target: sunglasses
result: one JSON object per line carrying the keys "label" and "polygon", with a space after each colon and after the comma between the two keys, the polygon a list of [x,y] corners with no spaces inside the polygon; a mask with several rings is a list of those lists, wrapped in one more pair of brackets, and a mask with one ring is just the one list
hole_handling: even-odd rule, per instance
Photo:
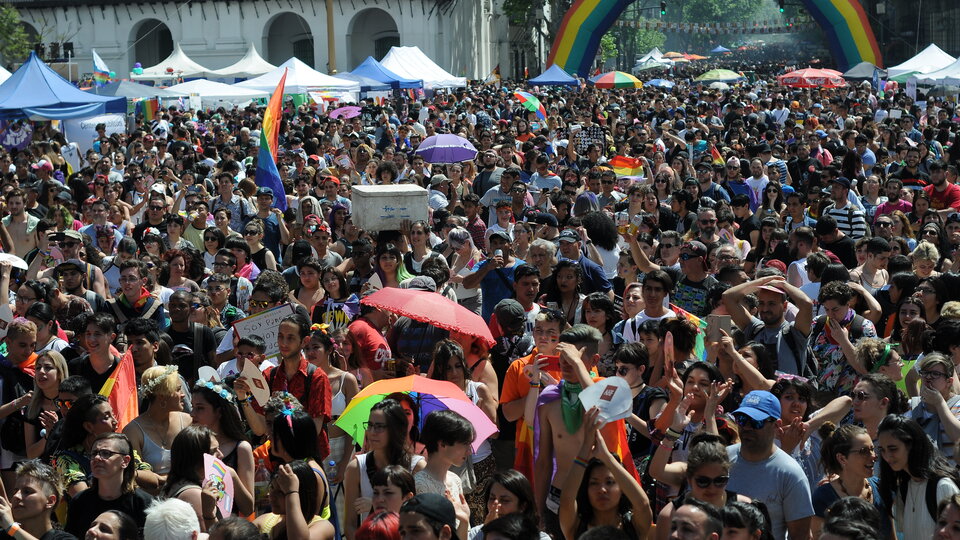
{"label": "sunglasses", "polygon": [[866,392],[860,391],[859,392],[855,392],[850,395],[854,401],[865,401],[871,398],[872,396]]}
{"label": "sunglasses", "polygon": [[706,225],[717,223],[717,219],[703,219],[699,220],[700,225],[701,224],[708,224]]}
{"label": "sunglasses", "polygon": [[663,249],[671,249],[675,247],[677,247],[677,245],[673,244],[660,244],[660,248]]}
{"label": "sunglasses", "polygon": [[700,256],[695,254],[686,253],[682,253],[679,257],[679,259],[683,261],[687,261],[693,259],[700,258]]}
{"label": "sunglasses", "polygon": [[54,404],[58,407],[68,410],[72,407],[74,400],[70,400],[58,398],[54,400]]}
{"label": "sunglasses", "polygon": [[152,210],[156,211],[160,211],[164,210],[164,207],[162,206],[150,206],[149,209]]}
{"label": "sunglasses", "polygon": [[99,458],[103,460],[107,460],[115,455],[125,455],[125,453],[113,451],[105,449],[98,449],[100,450],[93,451],[88,454],[88,457],[91,461],[96,458]]}
{"label": "sunglasses", "polygon": [[217,237],[207,236],[205,236],[204,239],[205,242],[217,241],[218,239]]}
{"label": "sunglasses", "polygon": [[869,458],[875,455],[875,446],[865,446],[855,450],[851,450],[848,454],[859,454],[860,456]]}
{"label": "sunglasses", "polygon": [[262,309],[264,309],[268,307],[270,303],[267,301],[260,301],[250,300],[249,302],[249,306],[253,308]]}
{"label": "sunglasses", "polygon": [[245,235],[243,236],[251,236],[259,234],[259,231],[255,230],[245,230],[243,234]]}
{"label": "sunglasses", "polygon": [[655,180],[655,183],[660,184],[664,184],[668,183],[668,180],[662,179],[659,179]]}
{"label": "sunglasses", "polygon": [[718,488],[723,488],[728,484],[729,476],[724,475],[716,477],[697,476],[693,479],[695,484],[699,487],[704,489],[710,487],[711,484]]}
{"label": "sunglasses", "polygon": [[756,420],[744,414],[740,414],[733,416],[738,426],[743,427],[749,427],[755,430],[759,430],[764,428],[763,427],[773,419],[769,418],[764,420]]}

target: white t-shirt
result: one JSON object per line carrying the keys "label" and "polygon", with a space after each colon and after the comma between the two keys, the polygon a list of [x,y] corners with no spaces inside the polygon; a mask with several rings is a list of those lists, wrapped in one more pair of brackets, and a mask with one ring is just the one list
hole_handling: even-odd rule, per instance
{"label": "white t-shirt", "polygon": [[657,317],[652,317],[646,314],[645,309],[632,318],[626,321],[623,330],[623,336],[624,342],[636,342],[640,340],[636,330],[642,323],[648,320],[653,320],[660,321],[667,318],[676,318],[676,315],[674,311],[668,309],[664,315]]}

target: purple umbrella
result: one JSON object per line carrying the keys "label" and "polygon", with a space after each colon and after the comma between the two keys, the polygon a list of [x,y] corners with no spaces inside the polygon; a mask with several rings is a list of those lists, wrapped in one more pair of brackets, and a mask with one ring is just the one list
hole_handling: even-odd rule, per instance
{"label": "purple umbrella", "polygon": [[467,140],[459,136],[451,134],[440,134],[429,137],[422,141],[416,150],[417,154],[423,157],[424,162],[444,164],[457,163],[472,160],[477,156],[477,149]]}
{"label": "purple umbrella", "polygon": [[346,119],[353,118],[361,114],[361,108],[356,106],[346,106],[334,110],[330,112],[328,116],[333,119],[336,119],[342,117]]}

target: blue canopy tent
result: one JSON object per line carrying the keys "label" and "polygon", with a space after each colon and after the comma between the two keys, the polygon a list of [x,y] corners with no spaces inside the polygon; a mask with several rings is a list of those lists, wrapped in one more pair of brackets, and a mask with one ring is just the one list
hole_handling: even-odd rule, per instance
{"label": "blue canopy tent", "polygon": [[718,46],[710,51],[712,53],[728,53],[732,52],[728,49],[722,46]]}
{"label": "blue canopy tent", "polygon": [[55,72],[32,52],[27,61],[0,86],[0,118],[9,119],[28,117],[47,119],[64,119],[86,117],[107,113],[125,113],[127,109],[126,98],[113,96],[98,96],[81,90]]}
{"label": "blue canopy tent", "polygon": [[392,72],[371,56],[368,56],[360,65],[349,73],[365,77],[383,83],[389,84],[391,89],[402,89],[423,88],[423,80],[406,79]]}
{"label": "blue canopy tent", "polygon": [[391,85],[368,77],[350,72],[346,72],[335,75],[335,78],[343,79],[359,83],[361,92],[386,91],[391,90]]}
{"label": "blue canopy tent", "polygon": [[532,85],[551,86],[579,86],[579,81],[566,72],[561,68],[554,64],[538,76],[528,80],[528,84]]}

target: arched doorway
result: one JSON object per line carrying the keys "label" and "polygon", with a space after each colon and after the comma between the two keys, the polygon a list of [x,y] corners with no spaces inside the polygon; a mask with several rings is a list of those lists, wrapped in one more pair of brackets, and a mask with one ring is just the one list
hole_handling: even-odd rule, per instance
{"label": "arched doorway", "polygon": [[372,8],[358,12],[351,21],[347,39],[351,69],[355,67],[365,60],[367,56],[371,56],[380,61],[387,53],[391,47],[400,45],[400,35],[396,23],[391,15],[382,9]]}
{"label": "arched doorway", "polygon": [[275,65],[279,65],[294,56],[311,67],[315,68],[315,58],[314,39],[308,23],[304,18],[294,13],[287,12],[278,15],[265,26],[264,47],[266,60]]}
{"label": "arched doorway", "polygon": [[156,19],[146,19],[135,27],[131,35],[131,40],[134,45],[134,55],[131,65],[139,61],[144,68],[156,65],[169,56],[173,50],[173,39],[169,28],[162,22]]}

